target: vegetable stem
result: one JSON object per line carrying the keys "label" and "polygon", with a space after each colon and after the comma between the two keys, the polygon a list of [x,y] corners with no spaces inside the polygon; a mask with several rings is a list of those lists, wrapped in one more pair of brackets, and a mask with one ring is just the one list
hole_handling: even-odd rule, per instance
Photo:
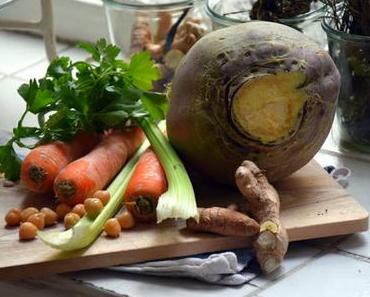
{"label": "vegetable stem", "polygon": [[164,169],[168,183],[168,190],[164,194],[160,196],[156,210],[157,218],[158,223],[170,218],[187,220],[185,219],[193,218],[197,221],[199,221],[195,196],[191,181],[183,164],[177,154],[161,131],[159,127],[147,118],[142,118],[137,120],[147,137],[153,149],[156,153]]}

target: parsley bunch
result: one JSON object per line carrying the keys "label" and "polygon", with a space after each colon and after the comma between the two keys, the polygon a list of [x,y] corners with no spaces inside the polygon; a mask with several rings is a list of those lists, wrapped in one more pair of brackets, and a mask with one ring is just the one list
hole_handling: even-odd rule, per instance
{"label": "parsley bunch", "polygon": [[[129,64],[118,58],[120,51],[118,47],[109,44],[102,38],[96,44],[80,43],[78,46],[88,52],[93,60],[91,63],[84,61],[72,62],[69,57],[60,57],[51,62],[44,77],[38,80],[33,79],[19,87],[18,93],[26,101],[26,108],[17,125],[13,130],[13,137],[4,145],[0,146],[0,172],[4,172],[6,177],[11,180],[19,179],[21,162],[14,150],[14,144],[31,149],[37,145],[57,140],[69,140],[80,130],[97,133],[126,124],[130,121],[138,123],[144,119],[155,121],[164,119],[168,105],[166,94],[149,91],[153,88],[152,82],[160,78],[159,70],[155,67],[149,53],[141,52],[133,56]],[[33,127],[26,126],[22,123],[29,112],[38,116],[38,127]]]}

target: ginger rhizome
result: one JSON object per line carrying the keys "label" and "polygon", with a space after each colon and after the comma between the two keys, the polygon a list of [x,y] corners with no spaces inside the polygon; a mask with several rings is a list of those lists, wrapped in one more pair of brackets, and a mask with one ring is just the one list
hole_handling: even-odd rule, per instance
{"label": "ginger rhizome", "polygon": [[275,189],[269,182],[263,172],[251,161],[244,161],[237,170],[235,175],[236,183],[240,191],[246,199],[249,212],[256,220],[260,225],[260,229],[254,244],[257,260],[264,272],[269,273],[278,268],[283,260],[288,248],[288,236],[286,230],[282,225],[279,218],[280,208],[280,201],[278,193]]}
{"label": "ginger rhizome", "polygon": [[187,220],[187,228],[191,230],[198,231],[214,233],[227,236],[252,236],[257,234],[260,230],[259,225],[256,221],[245,214],[239,212],[231,209],[219,207],[213,207],[209,208],[198,208],[199,220],[198,224],[194,219]]}

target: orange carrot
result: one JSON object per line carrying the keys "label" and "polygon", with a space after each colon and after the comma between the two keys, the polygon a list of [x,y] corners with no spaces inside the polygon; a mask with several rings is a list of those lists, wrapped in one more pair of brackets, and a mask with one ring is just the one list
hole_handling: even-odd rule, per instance
{"label": "orange carrot", "polygon": [[66,166],[57,176],[54,183],[54,191],[56,195],[61,201],[70,205],[75,205],[79,203],[83,203],[85,199],[92,197],[95,192],[104,188],[115,176],[127,160],[135,151],[144,139],[144,133],[138,128],[134,128],[121,131],[115,131],[108,135],[104,136],[101,142],[88,154]]}
{"label": "orange carrot", "polygon": [[26,157],[22,163],[21,172],[21,181],[29,190],[41,193],[45,193],[53,190],[53,186],[54,180],[57,175],[66,165],[87,153],[97,144],[97,137],[84,133],[79,133],[72,141],[68,142],[57,141],[49,144],[41,145],[33,149]]}
{"label": "orange carrot", "polygon": [[154,151],[149,148],[140,158],[137,164],[127,187],[124,197],[124,202],[127,209],[137,220],[144,222],[151,222],[156,220],[156,208],[159,198],[167,189],[167,182],[165,173]]}

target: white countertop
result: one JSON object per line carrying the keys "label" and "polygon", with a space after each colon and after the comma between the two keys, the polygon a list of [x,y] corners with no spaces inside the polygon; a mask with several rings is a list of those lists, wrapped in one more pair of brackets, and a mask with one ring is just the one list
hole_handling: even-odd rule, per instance
{"label": "white countertop", "polygon": [[[359,234],[340,237],[307,241],[291,244],[287,255],[281,269],[268,277],[262,276],[252,280],[249,284],[237,287],[216,286],[189,279],[165,278],[118,273],[105,270],[95,270],[62,275],[41,279],[31,279],[15,281],[0,281],[0,296],[24,297],[83,296],[101,296],[162,297],[164,293],[178,297],[195,296],[230,296],[285,297],[290,296],[311,297],[370,297],[370,231]],[[28,79],[42,75],[47,65],[42,41],[38,38],[0,31],[0,129],[9,129],[14,126],[23,108],[23,102],[17,96],[16,90],[20,84]],[[350,157],[337,153],[335,146],[329,141],[315,158],[322,166],[331,165],[349,167],[352,171],[348,191],[370,212],[370,161],[363,160],[358,155]],[[75,58],[85,57],[80,51],[65,44],[58,44],[59,51]]]}

